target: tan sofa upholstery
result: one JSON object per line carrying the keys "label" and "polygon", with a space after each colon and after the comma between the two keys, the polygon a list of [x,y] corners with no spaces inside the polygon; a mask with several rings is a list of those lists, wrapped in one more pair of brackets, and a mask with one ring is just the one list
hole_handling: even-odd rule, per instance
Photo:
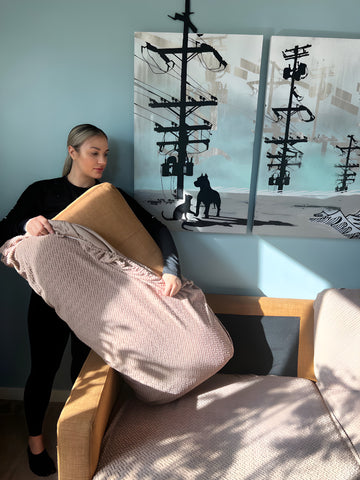
{"label": "tan sofa upholstery", "polygon": [[[317,385],[314,372],[314,330],[313,301],[220,295],[207,295],[209,304],[227,326],[238,323],[232,334],[233,340],[237,330],[259,335],[262,330],[252,329],[255,323],[264,327],[266,343],[272,344],[271,329],[279,323],[290,343],[298,341],[290,356],[295,356],[297,364],[290,375],[289,365],[285,365],[283,374],[279,369],[279,361],[285,364],[295,360],[283,358],[276,351],[281,343],[274,344],[272,359],[268,374],[223,372],[218,374],[181,399],[166,405],[150,406],[138,400],[117,374],[104,364],[95,354],[91,353],[71,393],[58,422],[58,458],[59,480],[151,479],[156,480],[171,478],[177,479],[219,478],[231,480],[260,479],[335,480],[360,479],[360,447],[354,425],[358,416],[349,410],[351,405],[359,407],[360,385],[352,384],[350,398],[346,386],[346,382],[342,382],[338,389],[331,385],[334,396],[324,402],[322,387]],[[343,296],[339,295],[335,299],[326,297],[320,309],[317,301],[318,345],[325,320],[319,310],[329,315],[326,302],[335,302],[339,313]],[[351,322],[352,330],[342,334],[342,341],[360,334],[360,315]],[[316,367],[320,375],[327,375],[330,361],[327,354],[323,363],[318,354]],[[341,412],[334,412],[330,399],[340,397],[346,399],[340,407]],[[298,332],[293,335],[285,330],[288,324],[298,325]],[[235,359],[235,368],[241,367],[244,358]],[[348,323],[338,319],[339,328]],[[354,368],[359,366],[356,351]],[[262,356],[258,350],[253,357]],[[353,378],[348,368],[347,376]],[[337,341],[329,338],[330,344]],[[337,336],[339,331],[333,326]]]}
{"label": "tan sofa upholstery", "polygon": [[98,234],[124,255],[152,269],[157,275],[161,276],[163,268],[163,259],[160,249],[145,228],[134,214],[124,198],[114,186],[108,182],[104,182],[91,188],[84,193],[57,215],[53,219],[81,225],[94,231]]}
{"label": "tan sofa upholstery", "polygon": [[58,422],[58,479],[86,480],[91,478],[97,466],[102,439],[114,402],[122,394],[121,387],[123,383],[117,373],[105,363],[95,352],[91,352],[74,385]]}

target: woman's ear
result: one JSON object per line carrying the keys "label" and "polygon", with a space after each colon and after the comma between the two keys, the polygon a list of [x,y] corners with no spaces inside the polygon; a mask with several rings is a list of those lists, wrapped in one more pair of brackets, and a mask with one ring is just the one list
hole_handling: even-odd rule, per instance
{"label": "woman's ear", "polygon": [[73,146],[69,145],[68,147],[68,151],[69,155],[73,158],[71,159],[74,159],[74,156],[76,152],[76,150]]}

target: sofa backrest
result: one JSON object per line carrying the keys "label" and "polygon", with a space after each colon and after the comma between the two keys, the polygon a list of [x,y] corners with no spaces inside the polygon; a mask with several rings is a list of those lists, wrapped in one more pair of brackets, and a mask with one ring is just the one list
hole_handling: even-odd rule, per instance
{"label": "sofa backrest", "polygon": [[330,388],[334,386],[354,390],[360,390],[360,289],[327,289],[320,293],[314,301],[314,326],[315,330],[314,349],[314,368],[317,379],[324,388]]}
{"label": "sofa backrest", "polygon": [[360,462],[360,331],[360,290],[342,289],[327,289],[320,293],[314,301],[314,322],[315,330],[314,353],[314,367],[318,381],[317,385],[332,416],[343,436],[359,462]]}
{"label": "sofa backrest", "polygon": [[223,369],[222,373],[232,373],[265,375],[269,374],[287,376],[300,377],[315,380],[313,365],[313,301],[298,299],[281,299],[265,297],[259,297],[207,294],[206,297],[208,302],[229,333],[233,341],[235,350],[234,356]]}

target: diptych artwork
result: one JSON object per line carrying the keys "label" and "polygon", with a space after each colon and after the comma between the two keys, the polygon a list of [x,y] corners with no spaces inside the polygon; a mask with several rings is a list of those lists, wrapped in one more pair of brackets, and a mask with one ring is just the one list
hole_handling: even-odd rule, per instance
{"label": "diptych artwork", "polygon": [[172,230],[184,230],[201,232],[242,234],[246,232],[256,113],[262,45],[262,36],[252,35],[198,35],[191,24],[190,33],[135,33],[134,86],[134,115],[135,199]]}
{"label": "diptych artwork", "polygon": [[287,37],[272,37],[269,56],[262,152],[260,160],[253,230],[254,234],[305,237],[360,238],[360,212],[359,208],[360,178],[359,168],[360,140],[359,118],[360,96],[360,40],[323,38]]}
{"label": "diptych artwork", "polygon": [[[172,19],[184,21],[184,33],[135,33],[134,89],[135,134],[134,139],[135,161],[135,197],[147,210],[167,224],[170,229],[217,233],[246,233],[253,154],[253,146],[263,37],[254,35],[200,35],[190,20],[190,6],[187,0],[187,10]],[[271,39],[268,65],[263,132],[252,233],[262,235],[334,238],[360,238],[360,210],[358,203],[360,188],[360,118],[360,40],[310,37],[290,37],[276,36]]]}

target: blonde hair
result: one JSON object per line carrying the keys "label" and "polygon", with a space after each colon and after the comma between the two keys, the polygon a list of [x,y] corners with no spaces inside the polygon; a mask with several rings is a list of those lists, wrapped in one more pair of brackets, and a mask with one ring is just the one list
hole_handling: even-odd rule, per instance
{"label": "blonde hair", "polygon": [[[81,124],[73,127],[69,133],[67,141],[67,147],[72,146],[78,152],[83,143],[89,138],[94,136],[103,135],[107,140],[107,136],[102,130],[95,126],[90,124]],[[72,166],[72,158],[68,152],[64,164],[62,174],[64,177],[70,173]]]}

